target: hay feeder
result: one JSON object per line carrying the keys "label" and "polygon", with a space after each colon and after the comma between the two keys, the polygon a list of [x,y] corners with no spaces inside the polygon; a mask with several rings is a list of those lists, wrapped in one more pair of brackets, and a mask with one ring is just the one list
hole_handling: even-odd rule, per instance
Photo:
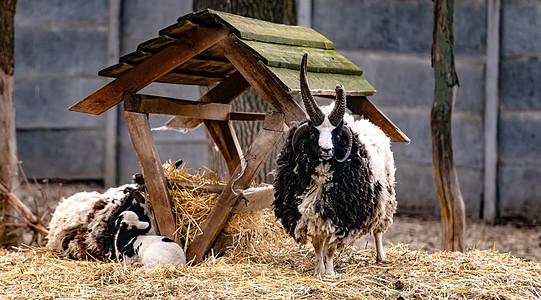
{"label": "hay feeder", "polygon": [[[306,119],[305,113],[291,95],[300,93],[298,76],[302,54],[307,53],[313,58],[308,65],[311,88],[315,96],[333,98],[335,84],[340,83],[347,88],[348,107],[353,113],[363,115],[381,128],[394,142],[409,142],[408,138],[366,97],[377,92],[362,76],[362,70],[335,51],[332,42],[311,28],[282,25],[209,10],[180,17],[175,24],[160,30],[159,36],[140,44],[136,51],[120,57],[119,63],[99,71],[99,75],[117,78],[69,109],[74,111],[98,115],[124,101],[124,116],[152,202],[158,233],[178,241],[170,194],[148,120],[148,113],[174,115],[165,125],[192,129],[203,123],[223,156],[229,171],[231,180],[227,184],[201,227],[202,233],[194,238],[187,251],[188,259],[200,262],[215,242],[232,213],[244,209],[267,208],[272,200],[272,193],[265,189],[248,197],[246,190],[285,129]],[[154,81],[176,84],[216,86],[196,101],[190,101],[136,93]],[[273,110],[265,114],[232,111],[229,103],[252,86]],[[248,149],[243,153],[231,124],[232,120],[263,121],[264,125]]]}

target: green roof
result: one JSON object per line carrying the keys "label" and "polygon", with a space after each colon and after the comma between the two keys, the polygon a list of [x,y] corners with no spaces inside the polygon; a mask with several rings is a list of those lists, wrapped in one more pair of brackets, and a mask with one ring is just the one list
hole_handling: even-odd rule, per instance
{"label": "green roof", "polygon": [[[288,93],[299,93],[299,74],[301,58],[304,53],[309,53],[308,68],[308,80],[314,95],[334,95],[335,85],[339,83],[344,86],[348,95],[363,96],[373,95],[376,91],[362,76],[363,71],[336,51],[332,42],[311,28],[278,24],[207,9],[198,13],[191,13],[178,19],[176,23],[159,31],[159,36],[140,44],[135,51],[120,57],[119,63],[99,71],[99,76],[112,77],[120,77],[126,72],[177,40],[182,37],[184,33],[199,26],[217,26],[229,30],[261,63],[265,65],[267,70]],[[224,55],[219,43],[217,43],[155,81],[177,84],[202,85],[216,85],[235,72],[235,68]]]}

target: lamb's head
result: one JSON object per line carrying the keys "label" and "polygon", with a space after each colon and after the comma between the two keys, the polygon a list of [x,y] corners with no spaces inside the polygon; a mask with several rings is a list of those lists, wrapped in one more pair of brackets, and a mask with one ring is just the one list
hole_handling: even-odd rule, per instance
{"label": "lamb's head", "polygon": [[141,234],[145,234],[149,231],[150,227],[149,222],[141,221],[139,217],[135,212],[131,211],[123,211],[118,217],[115,222],[116,236],[121,236],[123,235],[132,237]]}
{"label": "lamb's head", "polygon": [[334,157],[338,162],[342,162],[346,160],[351,152],[352,142],[352,134],[349,128],[344,125],[343,118],[345,113],[346,103],[346,98],[344,88],[340,85],[336,85],[336,100],[334,108],[326,115],[317,104],[311,92],[307,82],[307,58],[308,54],[304,54],[301,64],[300,79],[300,86],[302,99],[309,117],[309,121],[298,127],[293,136],[292,141],[292,145],[294,150],[297,140],[307,131],[311,132],[313,137],[317,139],[318,152],[320,157],[325,160],[329,160],[333,158],[336,152],[336,147],[341,138],[347,139],[347,148],[343,157]]}

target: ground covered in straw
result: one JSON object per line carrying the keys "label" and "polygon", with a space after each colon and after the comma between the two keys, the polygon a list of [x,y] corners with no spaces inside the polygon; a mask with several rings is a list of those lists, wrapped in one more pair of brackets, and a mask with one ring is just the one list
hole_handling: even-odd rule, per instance
{"label": "ground covered in straw", "polygon": [[[466,253],[433,251],[439,243],[439,222],[396,217],[395,224],[384,237],[388,243],[407,243],[411,245],[394,244],[387,251],[387,263],[376,265],[372,237],[366,237],[344,250],[336,260],[336,276],[314,277],[314,252],[310,246],[300,247],[288,236],[275,219],[271,209],[235,214],[224,230],[233,237],[233,243],[222,257],[209,256],[199,265],[180,268],[167,266],[148,271],[117,262],[77,261],[67,259],[38,247],[25,247],[13,249],[0,249],[0,299],[56,298],[129,299],[151,298],[156,299],[184,298],[190,299],[541,299],[541,262],[536,255],[539,251],[538,228],[514,230],[510,227],[493,228],[480,224],[469,224],[468,245],[469,249]],[[203,170],[190,171],[185,168],[179,170],[166,164],[164,168],[169,179],[196,182],[198,187],[186,189],[174,184],[171,190],[179,232],[186,247],[199,230],[218,195],[204,191],[204,184],[221,184],[213,173]],[[493,249],[512,251],[532,260],[522,259]]]}
{"label": "ground covered in straw", "polygon": [[345,250],[337,261],[336,269],[340,275],[320,278],[312,276],[313,268],[313,251],[307,247],[300,249],[292,244],[277,245],[273,252],[263,253],[257,257],[243,256],[239,259],[236,251],[219,258],[210,257],[200,265],[181,268],[162,267],[149,271],[134,267],[126,267],[117,262],[72,261],[38,248],[0,249],[0,299],[56,298],[129,299],[146,298],[236,299],[402,299],[458,299],[541,299],[541,264],[522,260],[508,255],[475,250],[466,253],[438,252],[430,254],[423,251],[413,251],[402,245],[397,245],[387,250],[388,262],[380,265],[375,264],[374,250],[351,248]]}

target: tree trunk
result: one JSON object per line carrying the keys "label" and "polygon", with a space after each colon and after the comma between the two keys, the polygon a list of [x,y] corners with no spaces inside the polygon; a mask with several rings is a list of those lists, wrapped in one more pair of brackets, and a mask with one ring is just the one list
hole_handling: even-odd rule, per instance
{"label": "tree trunk", "polygon": [[442,223],[442,250],[464,251],[465,221],[465,208],[459,185],[454,162],[451,125],[451,118],[458,86],[458,79],[454,64],[454,48],[453,25],[454,0],[434,0],[434,21],[432,51],[432,65],[434,69],[435,87],[435,92],[431,115],[432,159],[435,185],[441,213]]}
{"label": "tree trunk", "polygon": [[[193,7],[194,11],[199,11],[208,8],[272,22],[292,25],[296,25],[296,11],[295,0],[278,0],[274,1],[260,0],[193,0]],[[268,104],[251,88],[232,103],[233,111],[260,112],[265,112],[269,110]],[[240,147],[244,152],[248,147],[254,138],[262,127],[262,123],[256,122],[246,122],[238,121],[233,123],[233,127],[239,140]],[[228,170],[219,151],[214,146],[212,139],[208,136],[207,141],[209,145],[209,168],[214,171],[222,178],[229,176]],[[283,143],[282,139],[273,150],[266,162],[259,172],[255,180],[259,182],[272,182],[273,177],[268,174],[275,168],[275,162],[277,153]],[[203,88],[202,92],[206,92],[208,89]]]}
{"label": "tree trunk", "polygon": [[[13,77],[14,69],[14,18],[16,6],[16,0],[2,0],[0,3],[0,108],[0,182],[7,187],[10,192],[16,192],[19,186],[18,175],[16,140],[15,113],[14,96],[14,81]],[[7,203],[6,195],[0,194],[0,224],[11,223],[10,215],[13,215],[13,208]],[[8,245],[17,243],[17,236],[12,235],[8,236],[10,228],[4,226],[0,226],[0,244]]]}

